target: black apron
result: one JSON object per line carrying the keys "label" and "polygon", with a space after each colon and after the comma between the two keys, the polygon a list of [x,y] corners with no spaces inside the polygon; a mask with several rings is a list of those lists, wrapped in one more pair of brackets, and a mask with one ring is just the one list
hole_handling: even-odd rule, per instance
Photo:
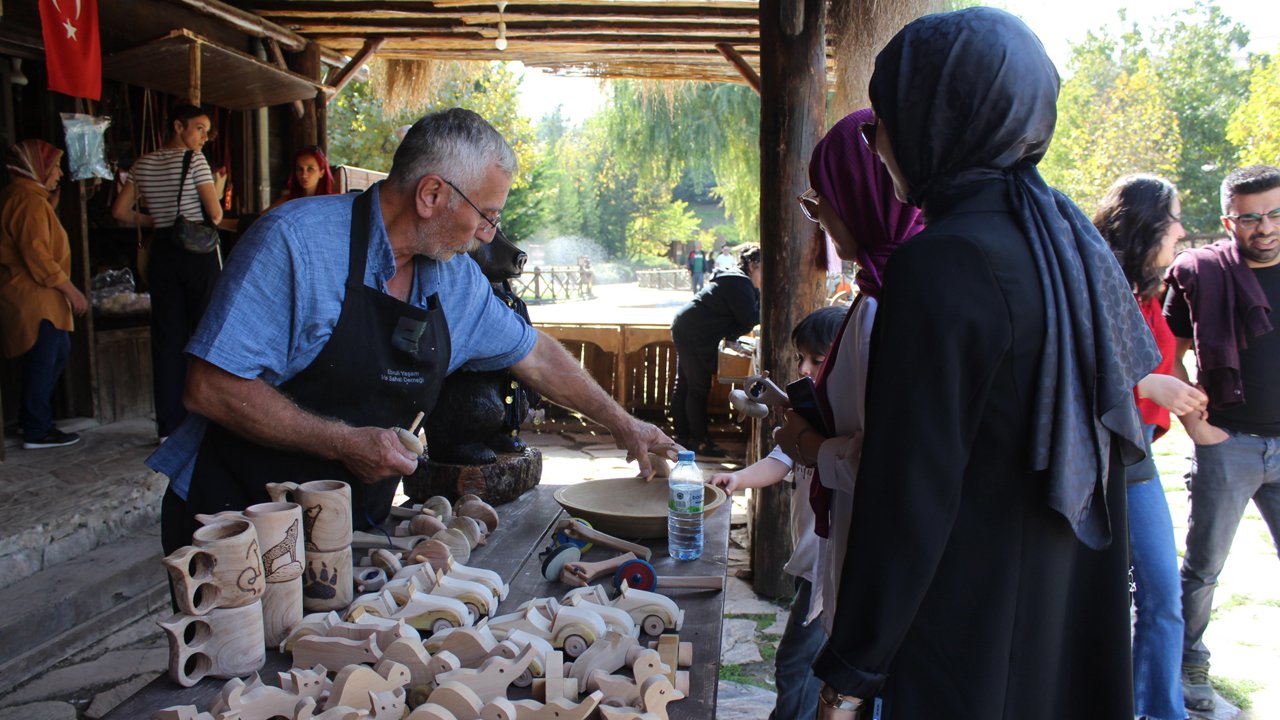
{"label": "black apron", "polygon": [[[309,366],[277,388],[306,411],[357,426],[407,426],[419,411],[429,414],[436,401],[449,364],[451,348],[447,322],[436,294],[429,296],[424,310],[363,284],[368,253],[372,195],[366,191],[355,200],[352,213],[349,270],[340,318],[324,348]],[[352,518],[357,530],[382,521],[387,516],[400,478],[390,478],[371,485],[359,481],[342,463],[299,453],[264,447],[210,422],[199,449],[187,500],[188,517],[267,502],[266,483],[337,478],[352,485]]]}

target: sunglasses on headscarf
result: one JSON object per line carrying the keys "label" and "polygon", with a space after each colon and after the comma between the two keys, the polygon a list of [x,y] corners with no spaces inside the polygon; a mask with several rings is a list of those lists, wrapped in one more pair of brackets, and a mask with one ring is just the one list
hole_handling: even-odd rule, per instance
{"label": "sunglasses on headscarf", "polygon": [[859,125],[859,133],[865,144],[874,151],[876,146],[876,133],[878,126],[878,119],[873,121],[865,122]]}
{"label": "sunglasses on headscarf", "polygon": [[819,195],[815,189],[810,188],[798,196],[797,199],[804,214],[808,220],[815,223],[819,222],[818,215],[818,207]]}

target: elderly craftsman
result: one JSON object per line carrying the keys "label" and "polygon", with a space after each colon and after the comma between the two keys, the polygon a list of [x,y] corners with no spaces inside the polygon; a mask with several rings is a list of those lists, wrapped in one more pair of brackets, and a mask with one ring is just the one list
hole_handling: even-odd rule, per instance
{"label": "elderly craftsman", "polygon": [[533,329],[495,297],[476,263],[462,255],[493,238],[517,166],[513,151],[495,129],[472,111],[452,109],[420,118],[398,147],[388,179],[360,195],[323,196],[285,204],[259,220],[234,251],[208,311],[187,350],[192,356],[185,401],[194,415],[148,459],[149,466],[172,479],[163,506],[162,537],[167,553],[190,541],[194,514],[241,508],[268,499],[263,486],[269,482],[340,478],[353,485],[353,522],[360,528],[385,519],[400,476],[413,472],[418,460],[387,427],[409,424],[419,411],[430,412],[446,374],[462,367],[473,370],[507,368],[542,395],[602,422],[648,474],[648,449],[671,441],[654,426],[638,421],[615,403],[555,340]]}

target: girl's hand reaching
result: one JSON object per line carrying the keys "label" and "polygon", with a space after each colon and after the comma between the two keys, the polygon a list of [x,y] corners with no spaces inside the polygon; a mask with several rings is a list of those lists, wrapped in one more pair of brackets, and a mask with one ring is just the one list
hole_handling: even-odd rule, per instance
{"label": "girl's hand reaching", "polygon": [[731,495],[741,486],[741,479],[736,471],[735,473],[720,473],[713,475],[707,483],[719,487],[724,490],[726,494]]}

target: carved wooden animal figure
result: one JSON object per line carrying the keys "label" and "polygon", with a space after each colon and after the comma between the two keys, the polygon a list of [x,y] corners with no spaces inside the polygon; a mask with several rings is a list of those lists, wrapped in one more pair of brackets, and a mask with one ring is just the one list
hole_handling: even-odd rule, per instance
{"label": "carved wooden animal figure", "polygon": [[633,676],[611,675],[600,669],[592,669],[588,676],[586,686],[587,690],[599,690],[603,692],[602,704],[620,707],[636,705],[640,700],[641,688],[645,680],[655,675],[665,675],[669,668],[660,661],[658,651],[649,649],[638,652],[631,664]]}
{"label": "carved wooden animal figure", "polygon": [[438,683],[457,682],[464,684],[478,695],[483,702],[499,697],[505,697],[510,684],[525,671],[537,653],[537,649],[529,644],[518,657],[513,660],[500,657],[493,657],[485,661],[479,669],[463,668],[439,675],[435,679]]}
{"label": "carved wooden animal figure", "polygon": [[379,647],[376,636],[371,634],[362,640],[343,637],[320,636],[314,635],[301,638],[293,645],[293,667],[308,668],[320,665],[339,668],[355,664],[374,664],[382,658],[383,652]]}
{"label": "carved wooden animal figure", "polygon": [[686,696],[673,688],[669,679],[664,675],[656,675],[649,678],[641,685],[640,696],[640,707],[615,708],[603,705],[598,708],[602,720],[668,720],[667,706],[670,702],[681,699]]}
{"label": "carved wooden animal figure", "polygon": [[457,720],[456,716],[445,707],[436,703],[427,702],[419,705],[414,708],[413,712],[408,715],[406,720]]}
{"label": "carved wooden animal figure", "polygon": [[484,703],[474,690],[459,682],[442,682],[431,694],[428,699],[429,704],[435,704],[444,708],[458,720],[478,720]]}
{"label": "carved wooden animal figure", "polygon": [[423,646],[422,641],[417,638],[402,637],[392,642],[383,652],[382,659],[397,662],[405,666],[410,672],[410,686],[415,687],[428,685],[434,681],[436,670],[431,664],[432,657]]}
{"label": "carved wooden animal figure", "polygon": [[330,687],[324,666],[318,666],[310,670],[294,670],[287,673],[280,673],[281,687],[277,688],[263,684],[258,676],[254,675],[248,685],[236,677],[225,684],[211,705],[210,710],[217,718],[231,717],[237,720],[268,720],[277,716],[292,717],[299,702],[305,699],[318,700]]}
{"label": "carved wooden animal figure", "polygon": [[481,710],[481,720],[584,720],[591,715],[600,702],[600,693],[595,693],[586,697],[579,703],[574,703],[564,698],[558,698],[545,704],[532,700],[513,701],[503,698],[493,700]]}
{"label": "carved wooden animal figure", "polygon": [[393,690],[368,692],[367,707],[335,706],[316,714],[316,701],[309,699],[299,703],[292,720],[400,720],[404,715],[406,708],[406,691],[400,687]]}
{"label": "carved wooden animal figure", "polygon": [[372,669],[362,665],[353,665],[342,668],[336,676],[329,698],[324,705],[326,709],[342,705],[360,708],[369,709],[369,692],[401,689],[410,682],[411,678],[408,668],[396,662],[383,659]]}
{"label": "carved wooden animal figure", "polygon": [[435,655],[445,651],[451,652],[461,662],[463,667],[474,667],[492,654],[498,643],[489,626],[453,628],[434,634],[424,642],[426,649]]}
{"label": "carved wooden animal figure", "polygon": [[289,559],[287,564],[298,563],[297,551],[298,523],[296,519],[290,526],[281,542],[270,548],[264,553],[262,558],[266,575],[270,578],[275,571],[276,562],[281,558],[287,555]]}
{"label": "carved wooden animal figure", "polygon": [[642,649],[635,638],[615,631],[609,631],[576,659],[567,675],[576,679],[581,687],[585,687],[586,679],[592,670],[598,669],[611,673],[623,667],[630,658],[634,658]]}
{"label": "carved wooden animal figure", "polygon": [[300,638],[311,635],[327,636],[329,629],[341,621],[340,617],[335,611],[308,613],[293,629],[281,644],[280,652],[291,652],[294,644]]}

